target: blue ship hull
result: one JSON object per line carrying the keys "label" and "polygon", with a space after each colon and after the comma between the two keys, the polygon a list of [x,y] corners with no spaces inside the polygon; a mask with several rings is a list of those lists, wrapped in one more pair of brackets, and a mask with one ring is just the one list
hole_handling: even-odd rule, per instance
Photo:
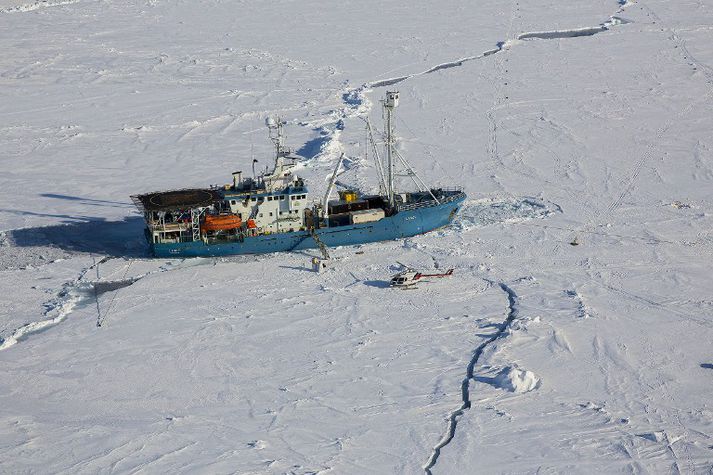
{"label": "blue ship hull", "polygon": [[[316,230],[319,240],[329,247],[345,246],[373,242],[399,239],[425,233],[449,224],[465,199],[465,194],[456,199],[437,205],[401,211],[392,216],[384,218],[378,221],[360,224],[321,228]],[[213,243],[207,244],[203,242],[157,243],[150,243],[153,254],[157,257],[201,257],[280,252],[286,252],[319,247],[308,231],[297,231],[295,232],[246,237],[243,241]]]}

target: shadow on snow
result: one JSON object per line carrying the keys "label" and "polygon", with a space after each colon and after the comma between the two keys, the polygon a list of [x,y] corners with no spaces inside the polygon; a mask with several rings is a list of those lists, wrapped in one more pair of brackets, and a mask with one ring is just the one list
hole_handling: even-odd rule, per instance
{"label": "shadow on snow", "polygon": [[112,257],[125,257],[129,258],[144,257],[149,257],[149,249],[144,237],[144,220],[139,216],[125,217],[122,221],[108,221],[103,218],[84,217],[79,220],[56,225],[25,228],[8,231],[7,235],[16,247],[53,247],[69,252],[100,254]]}

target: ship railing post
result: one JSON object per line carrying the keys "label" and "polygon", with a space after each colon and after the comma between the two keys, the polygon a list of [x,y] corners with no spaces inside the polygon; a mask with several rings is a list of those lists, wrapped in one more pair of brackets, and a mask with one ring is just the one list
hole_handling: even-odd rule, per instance
{"label": "ship railing post", "polygon": [[191,208],[191,219],[192,239],[194,243],[200,240],[200,217],[204,209],[198,208]]}

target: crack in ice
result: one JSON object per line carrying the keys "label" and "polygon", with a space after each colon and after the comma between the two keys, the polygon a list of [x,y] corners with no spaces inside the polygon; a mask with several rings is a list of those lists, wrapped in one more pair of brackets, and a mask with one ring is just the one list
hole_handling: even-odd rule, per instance
{"label": "crack in ice", "polygon": [[15,329],[7,338],[0,338],[0,351],[5,350],[15,345],[22,339],[33,333],[41,331],[50,326],[56,325],[65,319],[74,309],[79,303],[82,298],[82,294],[72,291],[79,286],[81,280],[89,271],[106,262],[113,258],[106,257],[84,269],[74,281],[65,283],[55,299],[45,303],[46,310],[43,316],[55,315],[50,318],[43,320],[32,322]]}
{"label": "crack in ice", "polygon": [[509,286],[502,282],[498,283],[487,281],[491,285],[497,285],[506,293],[508,300],[508,310],[506,319],[498,326],[498,331],[487,340],[479,345],[474,351],[467,367],[466,372],[466,376],[461,383],[462,403],[460,407],[449,414],[447,431],[445,435],[433,449],[430,457],[426,464],[423,468],[426,474],[432,475],[431,469],[436,465],[439,459],[442,449],[448,445],[454,438],[459,420],[466,410],[471,409],[470,390],[470,381],[474,380],[474,368],[486,348],[493,342],[502,336],[519,314],[518,300],[518,296]]}
{"label": "crack in ice", "polygon": [[53,1],[47,0],[40,0],[35,2],[18,5],[13,7],[9,7],[4,9],[0,9],[0,13],[16,13],[32,11],[42,8],[66,5],[72,4],[81,2],[78,0],[57,0]]}
{"label": "crack in ice", "polygon": [[[631,23],[631,21],[615,15],[620,13],[630,4],[630,0],[619,0],[620,8],[606,21],[595,26],[571,29],[525,32],[519,34],[516,38],[498,42],[495,47],[478,54],[438,64],[420,72],[379,80],[370,81],[358,87],[345,89],[340,92],[344,106],[340,109],[331,113],[331,117],[317,122],[306,122],[301,124],[312,128],[321,135],[312,141],[317,145],[317,150],[307,159],[318,158],[325,156],[338,156],[345,150],[340,141],[340,134],[346,119],[368,115],[371,109],[371,103],[366,96],[371,89],[395,85],[410,79],[443,70],[462,66],[464,63],[484,58],[498,53],[526,40],[537,39],[557,39],[590,36],[606,31],[615,26]],[[309,144],[304,148],[311,149]]]}
{"label": "crack in ice", "polygon": [[[44,304],[45,308],[44,316],[52,316],[43,320],[28,323],[15,329],[7,338],[0,337],[0,351],[6,350],[32,334],[40,332],[65,320],[68,315],[72,313],[77,306],[90,299],[97,299],[99,295],[124,288],[151,274],[160,273],[181,268],[180,266],[172,267],[164,265],[155,270],[133,277],[120,279],[116,281],[104,281],[86,282],[82,281],[89,271],[108,261],[117,258],[111,257],[105,257],[81,271],[77,278],[64,284],[56,297]],[[111,308],[111,304],[103,317],[99,314],[97,327],[105,320],[106,314]]]}
{"label": "crack in ice", "polygon": [[367,87],[374,88],[394,85],[409,79],[442,70],[461,66],[467,62],[483,58],[499,52],[503,49],[510,46],[511,42],[499,42],[495,48],[483,52],[477,55],[463,58],[453,61],[439,64],[421,72],[382,80],[374,81],[366,84]]}
{"label": "crack in ice", "polygon": [[[614,26],[631,23],[631,21],[617,16],[611,16],[607,21],[592,27],[588,27],[569,29],[526,32],[521,33],[514,39],[498,42],[495,48],[485,51],[477,55],[462,58],[454,61],[442,63],[420,72],[371,82],[366,84],[367,87],[374,88],[394,85],[409,79],[442,70],[461,66],[465,63],[471,61],[481,59],[500,52],[514,45],[518,40],[533,39],[555,39],[591,36],[608,30]],[[625,5],[621,9],[616,12],[621,12]]]}

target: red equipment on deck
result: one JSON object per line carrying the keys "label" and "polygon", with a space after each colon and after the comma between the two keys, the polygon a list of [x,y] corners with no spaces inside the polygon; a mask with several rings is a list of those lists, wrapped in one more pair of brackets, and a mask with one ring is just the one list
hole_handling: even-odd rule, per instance
{"label": "red equipment on deck", "polygon": [[242,226],[242,222],[241,218],[235,215],[206,215],[205,220],[200,226],[201,232],[212,231],[223,231],[237,229]]}

